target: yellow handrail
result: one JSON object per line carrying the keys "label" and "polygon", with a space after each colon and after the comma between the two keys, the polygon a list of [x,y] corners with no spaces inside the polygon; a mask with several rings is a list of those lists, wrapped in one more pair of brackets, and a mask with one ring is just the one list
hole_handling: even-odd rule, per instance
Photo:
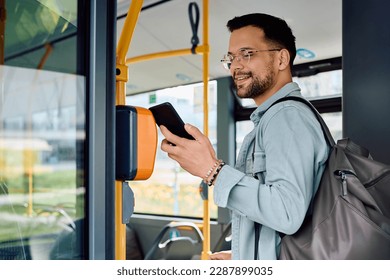
{"label": "yellow handrail", "polygon": [[[140,12],[143,4],[143,0],[132,0],[129,8],[119,40],[117,48],[116,57],[116,105],[125,105],[126,87],[126,83],[128,79],[128,68],[126,65],[126,57]],[[115,255],[115,259],[120,260],[126,260],[126,225],[122,223],[122,181],[115,181]]]}
{"label": "yellow handrail", "polygon": [[[128,68],[126,65],[143,61],[156,59],[176,56],[191,55],[193,50],[189,49],[183,49],[154,53],[126,59],[123,57],[126,55],[130,42],[142,5],[142,1],[132,1],[118,44],[117,55],[117,77],[116,100],[117,104],[125,104],[125,84],[128,79]],[[208,137],[208,90],[209,68],[209,39],[208,35],[209,25],[208,17],[209,13],[209,5],[208,0],[203,0],[203,45],[195,47],[195,54],[203,54],[203,77],[204,89],[203,100],[204,122],[204,134]],[[206,198],[203,203],[204,214],[203,217],[203,232],[204,238],[201,259],[207,260],[210,253],[210,211],[208,198]],[[125,236],[125,226],[122,230],[121,215],[116,214],[116,259],[124,259],[126,243]],[[122,194],[118,191],[121,187],[121,182],[116,181],[116,213],[121,213],[122,205]],[[135,16],[129,21],[129,16]]]}
{"label": "yellow handrail", "polygon": [[[129,64],[151,60],[163,58],[178,56],[190,55],[194,55],[193,54],[190,48],[186,49],[172,50],[170,51],[160,52],[143,55],[126,59],[126,64]],[[203,46],[197,46],[195,50],[196,55],[197,54],[203,54],[209,50]]]}
{"label": "yellow handrail", "polygon": [[[208,33],[209,27],[209,23],[208,19],[209,15],[208,4],[208,0],[203,0],[203,43],[204,47],[203,60],[203,75],[204,91],[203,100],[204,122],[204,134],[208,137],[208,87],[209,65],[209,38]],[[203,203],[204,208],[203,223],[203,233],[204,237],[203,246],[203,250],[201,256],[201,260],[207,260],[210,253],[210,210],[208,196]]]}

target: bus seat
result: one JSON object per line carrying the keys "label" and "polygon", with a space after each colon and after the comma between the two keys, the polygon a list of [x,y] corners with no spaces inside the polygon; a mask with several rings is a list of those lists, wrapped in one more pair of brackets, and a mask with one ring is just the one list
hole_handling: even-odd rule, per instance
{"label": "bus seat", "polygon": [[133,228],[131,224],[127,224],[126,227],[126,260],[142,260],[143,258],[143,254],[138,238],[137,234],[134,228]]}
{"label": "bus seat", "polygon": [[231,222],[230,222],[222,233],[215,246],[213,250],[213,252],[218,252],[222,251],[231,250],[231,237],[232,239],[231,232]]}
{"label": "bus seat", "polygon": [[74,221],[72,220],[64,230],[60,232],[51,249],[49,259],[52,260],[81,260],[86,257],[82,249],[83,247],[85,228],[85,220],[86,219],[82,218]]}
{"label": "bus seat", "polygon": [[[159,259],[170,260],[185,260],[198,259],[202,251],[203,235],[197,225],[191,222],[172,222],[164,226],[155,239],[150,249],[145,256],[145,260]],[[183,236],[184,233],[187,236]]]}
{"label": "bus seat", "polygon": [[5,182],[0,178],[0,203],[5,211],[9,213],[8,215],[3,215],[0,220],[0,224],[2,224],[2,226],[6,226],[10,237],[16,239],[1,241],[0,244],[0,260],[24,260],[28,259],[28,249],[26,245],[26,240],[22,236],[19,223],[17,218],[17,214],[11,201],[8,196],[9,194],[7,186]]}
{"label": "bus seat", "polygon": [[159,245],[159,249],[164,250],[164,259],[169,260],[186,260],[196,258],[200,253],[197,247],[198,241],[191,238],[187,236],[182,236],[178,237],[174,237],[167,240],[163,243]]}

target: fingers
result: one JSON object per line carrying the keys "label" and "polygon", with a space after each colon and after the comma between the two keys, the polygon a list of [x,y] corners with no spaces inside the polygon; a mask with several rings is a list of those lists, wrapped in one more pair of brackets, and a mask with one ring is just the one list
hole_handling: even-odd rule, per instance
{"label": "fingers", "polygon": [[162,133],[165,138],[170,144],[174,144],[175,146],[180,140],[182,138],[170,132],[165,126],[161,125],[160,128],[161,133]]}
{"label": "fingers", "polygon": [[222,251],[220,252],[214,253],[210,255],[209,254],[209,259],[212,260],[231,260],[231,251]]}
{"label": "fingers", "polygon": [[176,161],[178,161],[177,154],[180,153],[180,150],[178,150],[176,145],[172,144],[171,142],[166,139],[163,139],[161,143],[161,150],[167,153],[168,157]]}
{"label": "fingers", "polygon": [[177,143],[178,144],[182,138],[175,135],[170,132],[169,131],[168,129],[164,127],[165,131],[164,130],[165,136],[168,138],[163,139],[161,143],[161,150],[167,153],[168,157],[172,159],[177,161],[177,157],[176,155],[181,152],[181,149],[178,149]]}
{"label": "fingers", "polygon": [[174,147],[171,142],[170,143],[167,139],[163,139],[161,143],[161,150],[168,153],[168,156],[173,150],[172,148]]}
{"label": "fingers", "polygon": [[192,137],[198,141],[204,137],[204,134],[196,127],[190,124],[186,123],[184,127],[187,132],[192,136],[194,136]]}
{"label": "fingers", "polygon": [[185,129],[190,135],[196,139],[196,141],[183,138],[173,134],[165,126],[160,126],[161,132],[165,138],[161,143],[161,150],[167,153],[170,158],[178,162],[181,167],[193,175],[203,178],[210,168],[210,167],[214,165],[217,160],[215,151],[209,139],[197,128],[189,124],[185,124]]}
{"label": "fingers", "polygon": [[[194,140],[189,140],[176,135],[170,132],[165,126],[161,125],[160,128],[161,132],[170,143],[176,145],[180,145],[180,144],[184,145],[186,141],[192,141]],[[185,124],[184,129],[195,139],[199,142],[203,142],[204,138],[208,139],[198,128],[190,124]]]}

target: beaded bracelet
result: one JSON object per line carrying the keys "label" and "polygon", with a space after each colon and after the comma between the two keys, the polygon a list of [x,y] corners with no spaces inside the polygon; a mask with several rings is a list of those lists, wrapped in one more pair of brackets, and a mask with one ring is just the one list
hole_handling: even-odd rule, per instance
{"label": "beaded bracelet", "polygon": [[208,181],[208,179],[211,174],[216,167],[217,167],[220,162],[220,160],[217,160],[214,164],[209,170],[203,180],[206,184]]}
{"label": "beaded bracelet", "polygon": [[210,180],[207,184],[208,186],[212,186],[214,181],[222,168],[225,164],[225,162],[221,160],[220,159],[218,167],[215,170],[213,174],[213,175]]}

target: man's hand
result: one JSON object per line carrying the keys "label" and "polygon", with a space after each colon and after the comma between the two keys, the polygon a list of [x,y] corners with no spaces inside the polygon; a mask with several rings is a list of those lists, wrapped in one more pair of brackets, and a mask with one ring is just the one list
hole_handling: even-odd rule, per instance
{"label": "man's hand", "polygon": [[209,259],[212,260],[231,260],[231,251],[220,251],[222,252],[217,252],[210,255],[209,254]]}
{"label": "man's hand", "polygon": [[161,144],[162,151],[167,152],[169,157],[178,162],[181,167],[193,175],[204,178],[208,171],[215,163],[218,159],[209,139],[197,128],[189,124],[185,124],[185,128],[188,133],[193,136],[195,140],[189,140],[173,134],[164,126],[160,126],[160,129],[165,138]]}

